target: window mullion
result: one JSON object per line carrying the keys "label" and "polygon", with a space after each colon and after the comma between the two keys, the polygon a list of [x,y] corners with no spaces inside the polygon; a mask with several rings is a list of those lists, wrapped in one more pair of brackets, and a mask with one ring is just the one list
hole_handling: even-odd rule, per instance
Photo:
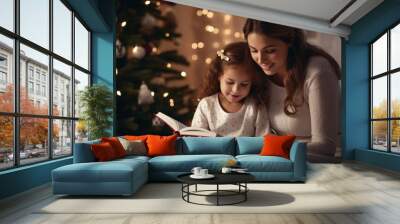
{"label": "window mullion", "polygon": [[[49,55],[49,63],[48,80],[49,86],[48,84],[48,89],[49,107],[48,112],[50,117],[48,121],[48,145],[49,159],[52,159],[53,157],[53,117],[52,119],[53,113],[53,82],[53,59],[52,55]],[[53,0],[49,0],[49,48],[50,52],[53,52]]]}
{"label": "window mullion", "polygon": [[[387,76],[387,90],[388,103],[387,107],[388,113],[388,118],[392,118],[391,107],[391,74],[390,72]],[[387,33],[387,71],[391,70],[390,69],[390,59],[391,61],[390,54],[391,49],[390,40],[390,34],[391,36],[390,28]],[[388,152],[391,152],[391,145],[392,141],[391,136],[392,131],[391,130],[392,124],[392,120],[388,121],[388,129],[387,127],[388,133]]]}
{"label": "window mullion", "polygon": [[[20,104],[19,106],[20,98],[20,43],[18,38],[14,38],[14,68],[13,67],[14,72],[14,110],[15,114],[20,114]],[[19,151],[20,147],[20,119],[18,116],[14,116],[14,130],[13,128],[14,134],[13,136],[14,140],[14,166],[19,166],[20,162],[20,155]],[[14,0],[14,30],[18,36],[20,32],[20,20],[19,18],[20,0]]]}
{"label": "window mullion", "polygon": [[[71,36],[72,34],[71,43],[71,50],[72,62],[73,66],[71,66],[71,95],[72,100],[71,105],[71,117],[75,118],[75,23],[74,19],[75,17],[75,13],[76,12],[72,11],[71,19],[72,27],[71,31],[72,29]],[[71,123],[72,127],[71,134],[71,145],[72,155],[74,154],[75,132],[76,121],[74,119]]]}

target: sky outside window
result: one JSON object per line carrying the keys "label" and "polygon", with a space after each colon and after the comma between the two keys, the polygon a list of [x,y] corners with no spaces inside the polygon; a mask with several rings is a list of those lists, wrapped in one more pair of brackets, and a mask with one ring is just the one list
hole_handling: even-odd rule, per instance
{"label": "sky outside window", "polygon": [[13,0],[0,0],[0,26],[9,30],[11,31],[15,30],[13,28],[13,19],[14,15],[13,4]]}

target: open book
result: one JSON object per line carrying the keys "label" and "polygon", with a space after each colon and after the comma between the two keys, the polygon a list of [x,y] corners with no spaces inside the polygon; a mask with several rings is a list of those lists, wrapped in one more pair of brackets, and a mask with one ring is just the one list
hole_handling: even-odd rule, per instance
{"label": "open book", "polygon": [[181,135],[192,136],[215,136],[218,135],[214,132],[207,130],[203,128],[193,127],[189,127],[180,122],[161,112],[158,112],[155,116],[162,120],[163,121],[172,129],[176,132],[177,132]]}

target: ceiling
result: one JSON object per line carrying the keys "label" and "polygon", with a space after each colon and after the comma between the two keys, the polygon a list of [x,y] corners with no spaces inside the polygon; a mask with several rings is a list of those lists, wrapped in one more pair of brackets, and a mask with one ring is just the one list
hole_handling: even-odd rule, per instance
{"label": "ceiling", "polygon": [[267,21],[314,31],[337,35],[343,37],[347,37],[351,31],[351,25],[378,5],[384,0],[167,0],[172,2],[226,13],[244,17]]}

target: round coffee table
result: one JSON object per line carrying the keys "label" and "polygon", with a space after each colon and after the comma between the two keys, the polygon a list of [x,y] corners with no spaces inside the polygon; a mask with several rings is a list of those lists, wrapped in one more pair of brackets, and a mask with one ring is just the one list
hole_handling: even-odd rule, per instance
{"label": "round coffee table", "polygon": [[[182,183],[182,199],[187,202],[190,203],[202,205],[217,205],[217,206],[238,204],[247,200],[247,193],[249,190],[246,184],[255,180],[255,177],[253,175],[246,173],[231,173],[225,174],[219,173],[213,174],[215,177],[211,179],[194,179],[190,177],[191,173],[186,174],[178,175],[177,180]],[[216,197],[216,204],[206,204],[194,202],[190,200],[190,196]],[[221,203],[221,197],[231,197],[234,196],[240,196],[239,200],[229,203]],[[213,190],[198,190],[196,186],[199,185],[215,185],[217,189]],[[220,185],[234,185],[238,186],[237,190],[230,190],[220,189]],[[195,185],[195,190],[190,192],[190,186]],[[205,194],[210,192],[215,192],[215,194]]]}

